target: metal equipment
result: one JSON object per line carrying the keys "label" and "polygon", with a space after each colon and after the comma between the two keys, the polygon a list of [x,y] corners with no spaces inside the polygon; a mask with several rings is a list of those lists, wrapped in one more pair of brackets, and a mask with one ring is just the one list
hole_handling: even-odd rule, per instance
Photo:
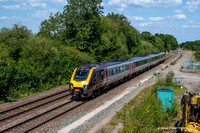
{"label": "metal equipment", "polygon": [[181,109],[180,114],[181,120],[178,124],[178,126],[179,132],[190,133],[200,133],[200,95],[199,93],[195,93],[187,91],[183,94],[183,96],[181,100]]}

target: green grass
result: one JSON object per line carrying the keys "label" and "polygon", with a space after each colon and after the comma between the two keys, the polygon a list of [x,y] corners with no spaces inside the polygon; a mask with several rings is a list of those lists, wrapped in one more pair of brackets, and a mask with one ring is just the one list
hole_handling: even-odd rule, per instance
{"label": "green grass", "polygon": [[[120,121],[124,124],[123,129],[118,132],[120,132],[124,133],[125,132],[159,132],[158,127],[175,127],[175,125],[180,119],[180,114],[177,113],[180,109],[179,105],[181,97],[186,90],[186,88],[181,88],[181,86],[177,85],[167,85],[160,80],[158,80],[157,83],[142,90],[136,97],[123,107],[123,109],[119,112],[115,116],[106,127],[102,128],[101,132],[106,133],[110,133]],[[156,96],[158,86],[169,86],[173,88],[174,88],[173,107],[172,111],[170,111],[166,112],[162,110],[162,105],[161,103]]]}
{"label": "green grass", "polygon": [[124,107],[117,115],[121,118],[124,125],[122,132],[157,132],[159,131],[158,127],[167,127],[170,125],[171,119],[177,115],[178,113],[178,106],[176,102],[173,104],[173,108],[172,110],[164,111],[162,108],[162,104],[160,100],[158,99],[156,95],[157,95],[156,90],[157,92],[158,85],[161,85],[159,81],[158,83],[149,88],[146,88],[145,91],[138,95],[141,95],[132,100],[126,105]]}

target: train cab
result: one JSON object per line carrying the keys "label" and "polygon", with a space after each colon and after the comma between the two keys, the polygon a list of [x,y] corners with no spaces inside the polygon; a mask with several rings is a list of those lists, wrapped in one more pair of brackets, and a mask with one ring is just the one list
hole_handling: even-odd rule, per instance
{"label": "train cab", "polygon": [[87,97],[91,96],[94,92],[95,89],[101,87],[102,85],[102,81],[104,80],[105,76],[105,71],[104,69],[100,69],[99,70],[98,65],[94,64],[91,64],[87,65],[83,65],[76,68],[73,73],[69,84],[69,90],[71,95],[74,96],[78,96],[84,98],[82,97]]}
{"label": "train cab", "polygon": [[87,94],[87,92],[89,81],[94,69],[95,68],[89,65],[83,65],[81,66],[80,66],[76,68],[75,69],[72,75],[69,85],[69,90],[72,96],[73,95],[82,95]]}

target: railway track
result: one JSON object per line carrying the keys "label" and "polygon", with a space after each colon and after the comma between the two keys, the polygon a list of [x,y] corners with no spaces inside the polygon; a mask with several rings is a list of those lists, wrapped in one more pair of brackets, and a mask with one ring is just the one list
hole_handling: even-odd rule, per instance
{"label": "railway track", "polygon": [[15,116],[26,112],[39,107],[52,102],[55,100],[58,100],[62,98],[70,95],[71,94],[66,94],[68,90],[66,91],[62,91],[48,96],[38,99],[34,101],[29,102],[15,107],[5,110],[0,112],[0,122],[1,122],[7,119]]}
{"label": "railway track", "polygon": [[[70,107],[69,107],[63,111],[57,111],[61,108],[67,106],[76,101],[70,101],[70,95],[68,91],[69,90],[66,90],[38,99],[34,101],[29,102],[22,105],[11,108],[0,112],[0,132],[26,132],[31,130],[63,114],[64,113],[68,112],[74,108],[77,106],[72,107],[73,105]],[[37,119],[41,119],[44,115],[52,114],[50,113],[54,112],[53,115],[51,115],[44,120],[43,121],[39,120],[39,124],[38,122],[32,122],[35,124],[29,124],[33,121]],[[19,129],[22,127],[27,124],[25,123],[30,123],[24,128]],[[50,107],[48,106],[51,106],[55,104],[56,102],[56,106]],[[45,111],[41,111],[45,109]],[[57,112],[59,113],[54,113]],[[46,109],[45,107],[46,105]]]}
{"label": "railway track", "polygon": [[[29,132],[50,121],[66,113],[71,111],[76,108],[84,104],[85,102],[68,101],[60,105],[53,108],[42,113],[32,117],[26,120],[20,122],[4,129],[0,131],[1,132]],[[69,109],[70,104],[71,106]]]}

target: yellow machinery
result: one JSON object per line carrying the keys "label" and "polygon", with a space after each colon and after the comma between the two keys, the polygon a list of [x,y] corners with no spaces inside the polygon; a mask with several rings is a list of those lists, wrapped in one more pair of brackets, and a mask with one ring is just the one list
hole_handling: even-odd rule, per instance
{"label": "yellow machinery", "polygon": [[200,94],[198,93],[194,93],[186,91],[183,96],[181,100],[181,109],[180,114],[181,120],[178,125],[178,128],[180,132],[189,133],[200,133]]}

